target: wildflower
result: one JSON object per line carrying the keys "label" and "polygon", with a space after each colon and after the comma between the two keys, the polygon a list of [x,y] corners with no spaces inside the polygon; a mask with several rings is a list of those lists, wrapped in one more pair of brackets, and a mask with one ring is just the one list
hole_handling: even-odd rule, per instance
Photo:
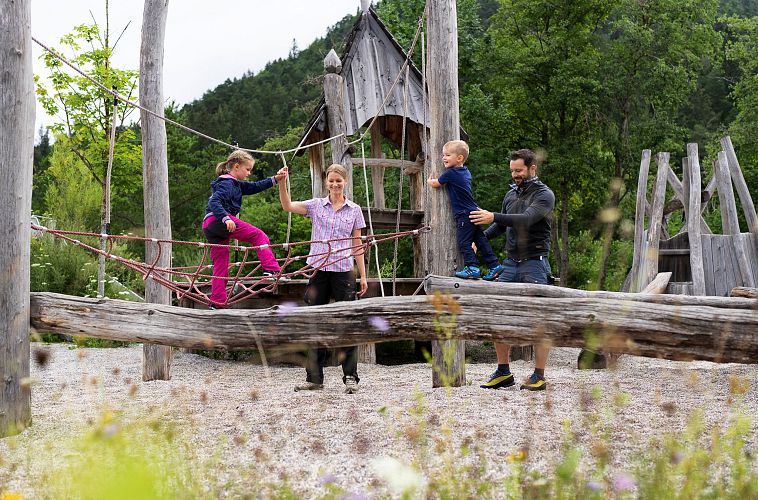
{"label": "wildflower", "polygon": [[603,490],[603,486],[599,482],[591,480],[587,482],[587,489],[594,492],[600,492]]}
{"label": "wildflower", "polygon": [[394,492],[405,496],[414,493],[420,493],[424,485],[422,476],[414,469],[391,457],[382,457],[373,460],[371,464],[375,474],[385,481],[390,489]]}
{"label": "wildflower", "polygon": [[670,457],[670,462],[675,465],[681,463],[684,458],[684,453],[678,450],[672,453]]}
{"label": "wildflower", "polygon": [[623,472],[616,475],[613,481],[613,491],[620,492],[629,491],[636,487],[636,480],[630,473]]}
{"label": "wildflower", "polygon": [[528,456],[528,449],[522,447],[515,451],[506,455],[506,463],[523,462]]}
{"label": "wildflower", "polygon": [[319,478],[319,482],[323,485],[325,485],[332,484],[336,482],[336,478],[333,474],[329,473],[325,474]]}
{"label": "wildflower", "polygon": [[388,331],[390,328],[389,322],[385,318],[377,316],[370,316],[368,320],[369,324],[374,328],[380,331]]}
{"label": "wildflower", "polygon": [[50,350],[45,348],[41,348],[37,349],[34,349],[33,354],[34,359],[37,366],[44,368],[50,360],[51,356]]}
{"label": "wildflower", "polygon": [[363,494],[359,493],[356,493],[350,492],[340,498],[342,499],[340,500],[367,500],[370,498],[369,497]]}
{"label": "wildflower", "polygon": [[294,311],[298,306],[295,302],[289,301],[283,303],[279,305],[276,311],[278,315],[283,316],[288,314]]}

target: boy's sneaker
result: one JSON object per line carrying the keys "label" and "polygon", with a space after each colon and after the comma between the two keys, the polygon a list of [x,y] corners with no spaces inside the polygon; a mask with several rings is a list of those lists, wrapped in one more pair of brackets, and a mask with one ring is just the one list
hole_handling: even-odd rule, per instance
{"label": "boy's sneaker", "polygon": [[323,388],[323,384],[319,384],[310,382],[306,382],[303,384],[299,384],[294,387],[295,392],[303,391],[307,391],[322,390]]}
{"label": "boy's sneaker", "polygon": [[479,268],[474,266],[466,266],[462,270],[455,273],[456,277],[464,279],[479,279],[481,276],[481,272]]}
{"label": "boy's sneaker", "polygon": [[534,373],[520,386],[520,389],[526,389],[532,391],[541,391],[546,389],[546,380],[542,377]]}
{"label": "boy's sneaker", "polygon": [[515,385],[514,377],[512,373],[504,373],[497,370],[490,376],[490,379],[479,387],[489,389],[496,389],[508,387]]}
{"label": "boy's sneaker", "polygon": [[498,264],[495,268],[489,269],[487,273],[481,279],[488,281],[492,281],[498,278],[500,274],[504,271],[505,267],[501,264]]}
{"label": "boy's sneaker", "polygon": [[345,376],[345,388],[344,392],[347,394],[353,394],[358,392],[358,383],[354,376]]}

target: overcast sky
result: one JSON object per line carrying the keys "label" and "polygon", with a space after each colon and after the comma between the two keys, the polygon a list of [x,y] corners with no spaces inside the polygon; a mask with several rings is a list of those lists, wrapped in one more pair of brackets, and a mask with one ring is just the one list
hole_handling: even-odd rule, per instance
{"label": "overcast sky", "polygon": [[[327,29],[347,15],[356,13],[360,7],[360,0],[171,0],[169,4],[165,42],[164,69],[164,98],[184,104],[201,97],[203,93],[230,78],[240,77],[247,71],[258,72],[271,60],[287,57],[294,39],[300,49],[304,49],[315,39],[326,35]],[[92,22],[93,16],[103,26],[105,17],[105,0],[32,0],[32,35],[46,45],[56,47],[61,36],[71,32],[74,26]],[[130,23],[114,53],[114,64],[120,68],[138,69],[143,0],[111,0],[109,9],[112,37],[120,32]],[[34,44],[34,74],[45,75],[42,62],[38,58],[43,50]],[[37,111],[37,128],[51,121],[38,106]]]}

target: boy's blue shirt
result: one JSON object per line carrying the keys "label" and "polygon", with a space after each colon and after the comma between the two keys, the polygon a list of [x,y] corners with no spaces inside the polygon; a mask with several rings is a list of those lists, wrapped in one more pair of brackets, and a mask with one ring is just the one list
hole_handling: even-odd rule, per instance
{"label": "boy's blue shirt", "polygon": [[468,168],[464,164],[463,166],[447,168],[438,178],[438,183],[446,185],[453,212],[455,217],[468,216],[471,211],[478,210],[479,208],[473,197],[471,186],[472,177]]}

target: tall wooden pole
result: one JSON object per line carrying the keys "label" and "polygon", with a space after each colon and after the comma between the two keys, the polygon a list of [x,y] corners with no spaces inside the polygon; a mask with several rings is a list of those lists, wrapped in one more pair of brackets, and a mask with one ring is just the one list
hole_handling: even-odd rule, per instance
{"label": "tall wooden pole", "polygon": [[[438,177],[444,169],[441,159],[442,147],[447,141],[459,139],[458,43],[457,38],[457,13],[455,0],[429,0],[428,5],[428,85],[430,108],[430,162],[425,165],[424,180],[430,176]],[[433,229],[422,244],[427,268],[424,274],[450,276],[457,268],[459,253],[456,247],[455,228],[452,211],[445,189],[432,191],[425,189],[425,220]],[[433,388],[445,385],[459,386],[465,384],[465,341],[436,341],[431,345],[434,366],[432,379]]]}
{"label": "tall wooden pole", "polygon": [[[171,228],[169,204],[167,153],[167,144],[165,122],[141,110],[143,158],[144,206],[145,233],[148,238],[171,240]],[[163,52],[168,4],[168,0],[145,0],[140,55],[140,104],[163,117],[162,73],[163,69]],[[143,344],[143,380],[166,380],[170,379],[171,347],[152,344]],[[158,267],[171,267],[171,245],[161,244],[161,249],[155,242],[146,242],[146,261],[152,263],[158,257]],[[170,291],[149,278],[146,283],[146,303],[170,304]]]}
{"label": "tall wooden pole", "polygon": [[[327,73],[323,84],[325,98],[327,118],[330,134],[334,136],[345,133],[347,129],[345,116],[344,85],[344,78],[339,74],[342,67],[341,61],[332,48],[324,60],[324,66]],[[352,173],[353,167],[347,139],[345,135],[340,135],[331,141],[332,163],[337,163],[344,166],[348,174],[348,181],[344,195],[353,201],[353,177]]]}
{"label": "tall wooden pole", "polygon": [[0,2],[0,179],[0,207],[4,220],[0,228],[0,438],[18,433],[31,424],[31,398],[28,384],[30,351],[29,339],[30,297],[30,227],[35,109],[35,100],[31,52],[31,0],[16,0]]}

